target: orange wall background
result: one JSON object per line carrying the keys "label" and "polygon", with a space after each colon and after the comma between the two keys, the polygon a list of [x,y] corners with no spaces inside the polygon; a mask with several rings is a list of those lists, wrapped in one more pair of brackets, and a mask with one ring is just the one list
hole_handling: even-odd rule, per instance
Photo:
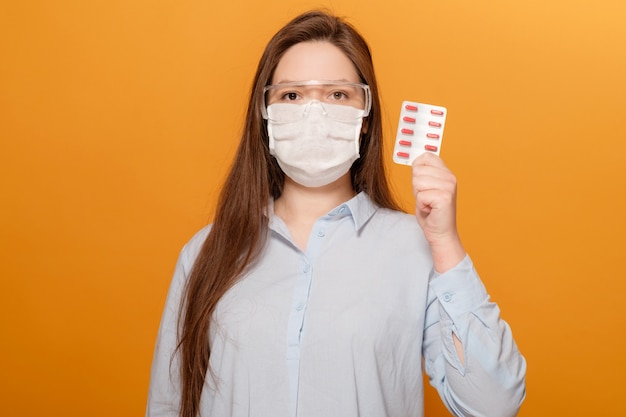
{"label": "orange wall background", "polygon": [[[389,160],[402,99],[448,106],[449,115],[441,155],[459,178],[459,226],[467,248],[528,361],[527,400],[519,416],[624,416],[621,400],[626,387],[625,333],[626,139],[626,3],[620,0],[432,1],[290,1],[59,0],[27,2],[5,1],[0,9],[0,338],[0,394],[3,416],[136,416],[144,412],[152,351],[164,300],[178,252],[191,235],[210,220],[216,197],[234,151],[255,66],[266,40],[287,20],[310,7],[325,6],[353,22],[371,43],[382,91]],[[412,210],[408,168],[389,164],[396,190],[408,210]],[[430,389],[426,406],[429,417],[448,415]]]}

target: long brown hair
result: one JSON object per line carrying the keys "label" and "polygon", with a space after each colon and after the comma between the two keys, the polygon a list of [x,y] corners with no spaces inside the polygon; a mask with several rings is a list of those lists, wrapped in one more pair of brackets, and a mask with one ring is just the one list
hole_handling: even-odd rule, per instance
{"label": "long brown hair", "polygon": [[352,184],[356,192],[366,191],[375,203],[382,207],[399,209],[389,189],[384,168],[381,114],[377,87],[370,50],[366,42],[352,26],[336,16],[320,11],[311,11],[298,16],[277,32],[267,45],[259,63],[252,88],[242,137],[232,166],[221,192],[213,224],[192,269],[185,290],[180,312],[178,349],[180,350],[182,388],[180,417],[196,417],[199,413],[200,398],[209,367],[210,348],[209,343],[209,329],[212,315],[220,299],[259,254],[266,239],[267,226],[266,207],[271,198],[277,199],[282,193],[284,176],[276,161],[269,153],[267,131],[261,112],[263,88],[270,83],[274,71],[283,54],[293,45],[309,41],[327,41],[340,48],[354,64],[362,82],[368,84],[372,93],[372,109],[366,121],[367,131],[362,136],[360,144],[360,157],[351,168]]}

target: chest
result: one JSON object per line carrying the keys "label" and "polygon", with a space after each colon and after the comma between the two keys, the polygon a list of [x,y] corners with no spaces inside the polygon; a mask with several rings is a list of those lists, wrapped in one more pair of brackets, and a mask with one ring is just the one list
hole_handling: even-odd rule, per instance
{"label": "chest", "polygon": [[285,346],[291,343],[334,344],[359,343],[369,345],[377,345],[401,337],[409,331],[419,332],[422,327],[428,288],[428,277],[431,265],[418,240],[396,236],[394,240],[349,233],[342,234],[331,228],[313,228],[307,251],[303,252],[282,236],[271,237],[261,258],[221,300],[216,315],[220,330],[230,339],[246,345],[266,344],[267,348]]}

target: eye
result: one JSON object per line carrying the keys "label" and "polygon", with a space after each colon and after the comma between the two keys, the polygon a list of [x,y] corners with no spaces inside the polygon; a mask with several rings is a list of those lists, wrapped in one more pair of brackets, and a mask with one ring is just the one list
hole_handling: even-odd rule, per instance
{"label": "eye", "polygon": [[287,92],[282,95],[282,99],[285,100],[290,101],[294,101],[298,99],[298,94],[295,92]]}
{"label": "eye", "polygon": [[348,99],[348,95],[345,92],[341,91],[335,91],[331,93],[330,98],[334,99],[332,100],[337,100],[339,101]]}

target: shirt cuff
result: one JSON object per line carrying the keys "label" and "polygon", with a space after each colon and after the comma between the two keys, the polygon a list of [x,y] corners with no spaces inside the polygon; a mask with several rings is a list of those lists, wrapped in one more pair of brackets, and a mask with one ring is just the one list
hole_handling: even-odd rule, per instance
{"label": "shirt cuff", "polygon": [[452,317],[477,310],[488,298],[487,292],[474,267],[469,255],[466,255],[462,261],[450,270],[440,274],[433,270],[431,273],[429,285],[445,310]]}

